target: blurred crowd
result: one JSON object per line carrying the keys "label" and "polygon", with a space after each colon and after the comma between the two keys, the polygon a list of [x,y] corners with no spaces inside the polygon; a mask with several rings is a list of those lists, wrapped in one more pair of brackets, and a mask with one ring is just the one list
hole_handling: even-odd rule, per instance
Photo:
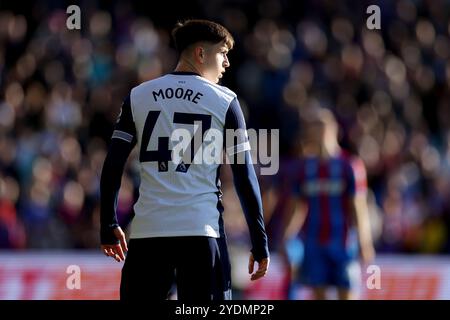
{"label": "blurred crowd", "polygon": [[[90,1],[80,5],[82,17],[81,30],[67,30],[66,25],[67,13],[61,4],[42,1],[28,8],[0,6],[0,248],[97,248],[99,244],[99,178],[114,124],[124,98],[133,86],[173,70],[177,58],[170,39],[170,29],[178,19],[190,17],[207,18],[222,23],[235,37],[236,45],[229,55],[231,65],[222,82],[238,94],[249,127],[280,129],[280,164],[295,156],[301,116],[310,108],[320,106],[332,109],[340,123],[340,143],[364,161],[368,172],[369,198],[377,251],[403,253],[450,253],[450,247],[450,59],[450,3],[444,0],[428,1],[410,0],[388,1],[286,1],[266,0],[198,1],[192,6],[196,13],[168,15],[169,9],[158,15],[158,8],[148,9],[123,1],[102,2]],[[227,169],[223,173],[226,228],[231,241],[242,241],[248,231]],[[137,177],[138,163],[134,153],[129,160],[118,200],[118,220],[125,226],[130,220],[139,182]],[[381,30],[368,30],[366,7],[375,3],[381,8]],[[261,176],[263,192],[270,187],[271,178]]]}

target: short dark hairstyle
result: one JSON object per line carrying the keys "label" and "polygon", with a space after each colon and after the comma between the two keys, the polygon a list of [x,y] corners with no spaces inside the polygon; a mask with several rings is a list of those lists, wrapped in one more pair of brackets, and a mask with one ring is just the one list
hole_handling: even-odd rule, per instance
{"label": "short dark hairstyle", "polygon": [[224,41],[229,50],[231,50],[234,44],[234,39],[228,30],[220,24],[207,20],[195,19],[191,19],[182,22],[178,22],[172,31],[172,36],[174,41],[175,47],[180,54],[188,47],[193,44],[200,41],[210,42],[214,44]]}

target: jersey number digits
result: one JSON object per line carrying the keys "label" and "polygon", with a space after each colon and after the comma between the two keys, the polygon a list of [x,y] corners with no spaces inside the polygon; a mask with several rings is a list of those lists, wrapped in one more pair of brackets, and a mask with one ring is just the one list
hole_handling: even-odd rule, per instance
{"label": "jersey number digits", "polygon": [[[150,140],[152,134],[158,118],[161,111],[149,111],[145,123],[143,132],[139,158],[140,162],[147,162],[158,161],[158,172],[164,172],[168,171],[168,161],[171,160],[171,154],[172,150],[169,149],[169,137],[158,137],[158,150],[147,150]],[[194,125],[199,120],[202,124],[202,134],[201,138],[203,143],[203,137],[205,132],[211,128],[211,115],[188,113],[183,113],[175,112],[174,114],[173,123],[186,124]],[[189,168],[190,164],[186,164],[182,162],[177,165],[176,171],[186,173]],[[195,154],[200,146],[194,146],[194,137],[193,136],[190,143],[191,153],[191,164]]]}

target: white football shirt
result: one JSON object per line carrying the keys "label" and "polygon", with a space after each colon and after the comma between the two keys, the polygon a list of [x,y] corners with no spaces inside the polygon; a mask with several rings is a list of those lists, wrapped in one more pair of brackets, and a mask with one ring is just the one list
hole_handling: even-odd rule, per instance
{"label": "white football shirt", "polygon": [[[131,112],[135,127],[140,164],[140,178],[139,198],[134,207],[135,215],[131,225],[131,238],[182,236],[204,236],[219,237],[219,220],[220,212],[218,207],[219,197],[221,196],[218,177],[220,164],[202,163],[198,164],[176,163],[172,161],[171,151],[176,143],[171,138],[174,130],[182,128],[188,130],[193,137],[195,129],[200,130],[196,125],[201,124],[202,132],[212,128],[223,132],[227,111],[236,94],[227,88],[213,83],[198,75],[173,73],[145,82],[131,90],[130,97]],[[132,137],[125,132],[115,130],[113,137],[131,141]]]}

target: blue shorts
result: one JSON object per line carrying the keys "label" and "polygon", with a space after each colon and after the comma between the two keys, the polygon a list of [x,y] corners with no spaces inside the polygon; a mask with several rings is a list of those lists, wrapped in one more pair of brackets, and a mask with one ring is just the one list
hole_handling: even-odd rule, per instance
{"label": "blue shorts", "polygon": [[350,266],[355,260],[355,255],[346,248],[341,246],[323,245],[305,242],[304,245],[304,254],[300,269],[300,283],[313,287],[332,286],[344,289],[351,289],[351,279]]}

